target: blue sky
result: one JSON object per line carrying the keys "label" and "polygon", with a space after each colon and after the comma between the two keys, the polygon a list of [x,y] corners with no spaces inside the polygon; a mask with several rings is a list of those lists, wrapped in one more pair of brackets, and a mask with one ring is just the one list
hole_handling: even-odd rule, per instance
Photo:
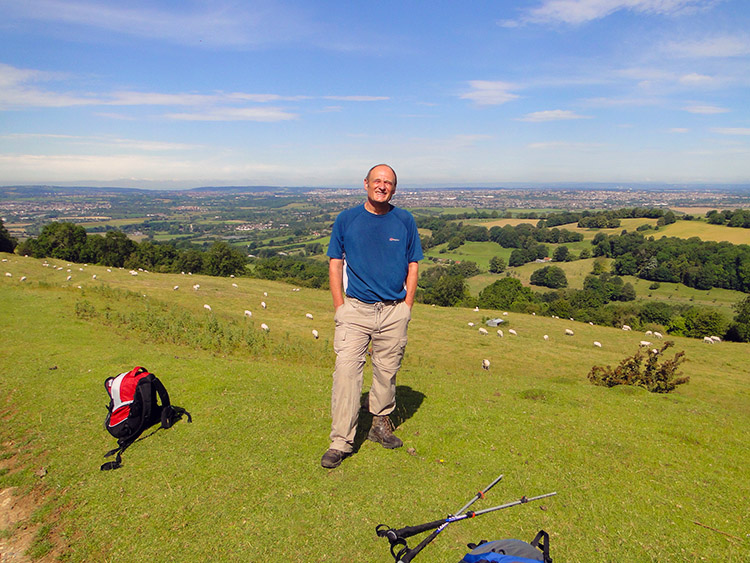
{"label": "blue sky", "polygon": [[208,185],[255,185],[358,186],[369,165],[387,161],[397,170],[401,186],[568,182],[750,183],[750,3],[746,0],[547,0],[472,2],[165,0],[0,0],[0,184],[64,183],[172,188]]}

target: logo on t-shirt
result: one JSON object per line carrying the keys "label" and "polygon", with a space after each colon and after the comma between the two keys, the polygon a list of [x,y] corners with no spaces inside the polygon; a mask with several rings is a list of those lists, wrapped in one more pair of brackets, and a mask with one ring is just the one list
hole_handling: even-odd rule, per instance
{"label": "logo on t-shirt", "polygon": [[401,240],[393,237],[391,237],[390,236],[389,241],[395,242],[399,242]]}

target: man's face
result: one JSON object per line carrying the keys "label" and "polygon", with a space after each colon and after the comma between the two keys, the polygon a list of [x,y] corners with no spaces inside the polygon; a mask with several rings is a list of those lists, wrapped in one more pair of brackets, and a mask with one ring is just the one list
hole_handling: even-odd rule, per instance
{"label": "man's face", "polygon": [[395,176],[391,169],[386,166],[378,166],[372,170],[369,176],[365,179],[364,184],[367,194],[368,200],[375,205],[382,205],[388,203],[396,191]]}

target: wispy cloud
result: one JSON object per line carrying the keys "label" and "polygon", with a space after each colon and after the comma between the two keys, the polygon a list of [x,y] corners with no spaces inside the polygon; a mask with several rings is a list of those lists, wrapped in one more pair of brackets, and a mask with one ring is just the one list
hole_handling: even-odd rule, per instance
{"label": "wispy cloud", "polygon": [[688,133],[690,129],[686,128],[675,127],[668,130],[668,132],[673,133],[681,134]]}
{"label": "wispy cloud", "polygon": [[516,87],[509,83],[498,81],[491,81],[476,80],[468,82],[472,90],[459,96],[462,99],[468,99],[481,106],[496,105],[501,105],[519,98],[520,96],[509,91]]}
{"label": "wispy cloud", "polygon": [[526,24],[568,24],[577,25],[604,18],[616,12],[625,10],[640,14],[673,15],[704,8],[714,2],[703,0],[542,0],[539,6],[525,11],[518,19],[500,21],[499,25],[506,27],[515,27]]}
{"label": "wispy cloud", "polygon": [[738,57],[750,55],[750,35],[745,34],[743,35],[727,35],[710,37],[699,40],[673,41],[665,44],[663,50],[672,56],[688,58],[715,58]]}
{"label": "wispy cloud", "polygon": [[697,114],[703,114],[707,115],[727,113],[731,110],[722,107],[707,105],[691,105],[683,108],[686,112]]}
{"label": "wispy cloud", "polygon": [[750,128],[744,128],[737,127],[733,128],[715,128],[711,129],[712,132],[724,135],[734,135],[745,136],[750,135]]}
{"label": "wispy cloud", "polygon": [[564,149],[589,150],[600,149],[606,145],[599,143],[570,142],[568,141],[548,141],[546,142],[537,142],[528,144],[527,148],[535,150]]}
{"label": "wispy cloud", "polygon": [[277,107],[263,107],[259,108],[211,108],[205,111],[188,113],[175,113],[165,114],[166,119],[188,121],[247,121],[268,122],[285,121],[297,119],[299,115]]}
{"label": "wispy cloud", "polygon": [[538,123],[542,122],[566,120],[585,119],[590,119],[592,116],[581,115],[569,110],[548,110],[546,111],[540,111],[527,114],[524,117],[516,119],[519,121],[534,122]]}

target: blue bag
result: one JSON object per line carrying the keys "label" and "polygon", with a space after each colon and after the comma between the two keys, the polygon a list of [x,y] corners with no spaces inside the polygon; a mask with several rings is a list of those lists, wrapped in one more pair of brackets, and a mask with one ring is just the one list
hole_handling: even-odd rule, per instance
{"label": "blue bag", "polygon": [[549,553],[549,536],[544,530],[540,531],[531,543],[513,539],[498,540],[489,542],[483,541],[478,544],[468,544],[472,551],[466,554],[459,563],[552,563]]}

